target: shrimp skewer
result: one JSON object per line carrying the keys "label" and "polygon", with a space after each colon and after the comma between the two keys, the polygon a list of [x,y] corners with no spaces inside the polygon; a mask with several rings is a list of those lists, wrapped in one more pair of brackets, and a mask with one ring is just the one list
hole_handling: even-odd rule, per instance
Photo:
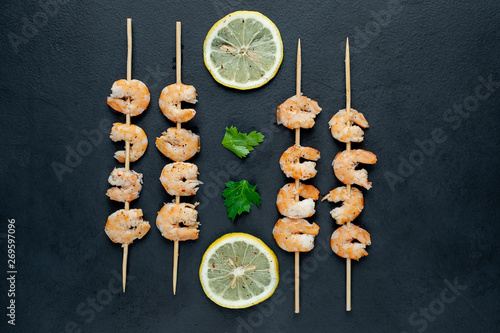
{"label": "shrimp skewer", "polygon": [[[346,311],[351,311],[351,259],[358,260],[362,257],[368,255],[365,249],[371,242],[369,233],[357,226],[350,223],[361,213],[364,207],[363,193],[358,189],[350,186],[355,183],[369,190],[372,183],[368,181],[368,174],[366,170],[354,170],[359,163],[372,164],[376,163],[377,159],[376,155],[371,152],[360,149],[351,150],[351,142],[363,142],[364,131],[360,128],[368,129],[369,125],[363,114],[351,108],[350,63],[349,41],[347,37],[346,46],[345,68],[346,80],[346,108],[340,111],[332,117],[329,123],[332,135],[335,139],[346,143],[346,150],[338,153],[332,163],[336,177],[347,186],[339,187],[331,191],[322,199],[334,202],[343,201],[343,206],[333,209],[330,213],[337,223],[343,225],[334,231],[331,238],[331,245],[333,252],[346,260]],[[352,243],[355,239],[359,243]]]}
{"label": "shrimp skewer", "polygon": [[[314,177],[317,172],[315,163],[320,157],[320,152],[313,148],[300,146],[300,128],[313,128],[315,123],[314,119],[322,110],[316,101],[301,95],[301,46],[299,38],[297,48],[296,94],[277,107],[277,123],[291,129],[295,129],[295,145],[287,149],[280,158],[280,166],[285,175],[295,179],[295,183],[286,184],[278,193],[276,204],[281,214],[287,216],[277,221],[272,233],[276,241],[283,250],[295,253],[295,313],[300,313],[300,300],[299,296],[300,282],[300,260],[299,253],[310,251],[314,246],[314,237],[319,233],[319,227],[316,223],[311,224],[302,218],[311,217],[315,212],[315,201],[319,196],[319,192],[314,186],[301,184],[299,180],[306,180]],[[300,162],[301,157],[310,161]],[[300,197],[305,199],[300,201]]]}
{"label": "shrimp skewer", "polygon": [[125,163],[125,168],[114,168],[108,180],[112,187],[106,193],[112,200],[124,202],[124,209],[117,211],[109,216],[106,224],[105,231],[111,241],[122,244],[123,250],[122,275],[123,292],[125,292],[127,267],[128,247],[135,239],[141,239],[150,229],[150,224],[142,219],[143,214],[141,209],[135,209],[129,210],[131,201],[137,198],[142,188],[142,174],[130,170],[130,161],[134,162],[143,156],[148,144],[146,133],[139,127],[130,123],[131,116],[136,116],[142,113],[149,105],[150,97],[149,91],[145,84],[138,80],[132,80],[131,73],[132,41],[132,20],[127,18],[127,38],[128,42],[127,63],[127,78],[114,82],[111,94],[107,99],[107,104],[115,110],[126,115],[126,123],[115,123],[112,128],[110,138],[114,141],[125,141],[125,150],[115,152],[115,158],[121,163]]}
{"label": "shrimp skewer", "polygon": [[169,85],[163,89],[159,101],[159,105],[162,112],[169,120],[176,123],[176,127],[169,128],[162,136],[156,139],[156,146],[159,151],[174,162],[166,165],[162,171],[160,180],[168,194],[175,196],[174,203],[165,204],[158,214],[156,223],[163,237],[174,241],[173,268],[173,294],[176,294],[178,262],[179,241],[192,240],[197,239],[199,234],[196,207],[198,203],[194,205],[180,202],[180,196],[194,196],[198,190],[198,185],[203,183],[197,179],[198,169],[196,165],[184,162],[200,151],[200,140],[199,136],[186,129],[181,128],[181,123],[191,120],[197,112],[193,109],[181,109],[181,102],[196,103],[197,92],[193,86],[182,84],[181,79],[181,22],[176,22],[176,83]]}

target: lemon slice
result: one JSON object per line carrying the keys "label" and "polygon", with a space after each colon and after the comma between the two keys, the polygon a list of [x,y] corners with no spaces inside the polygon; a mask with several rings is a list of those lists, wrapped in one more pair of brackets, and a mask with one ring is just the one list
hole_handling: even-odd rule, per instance
{"label": "lemon slice", "polygon": [[214,79],[221,84],[228,87],[244,90],[256,88],[265,84],[274,77],[280,66],[283,56],[283,46],[279,30],[274,23],[261,13],[253,11],[237,11],[226,16],[213,25],[208,33],[204,42],[204,62]]}
{"label": "lemon slice", "polygon": [[278,261],[273,251],[261,240],[251,235],[244,233],[231,233],[223,236],[210,245],[203,256],[199,271],[201,284],[206,295],[215,303],[225,308],[246,308],[264,301],[274,293],[279,281]]}

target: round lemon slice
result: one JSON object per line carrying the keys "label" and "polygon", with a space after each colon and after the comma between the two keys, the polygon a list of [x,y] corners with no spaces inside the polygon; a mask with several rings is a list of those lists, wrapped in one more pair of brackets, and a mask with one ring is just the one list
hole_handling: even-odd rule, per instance
{"label": "round lemon slice", "polygon": [[274,23],[261,13],[253,11],[237,11],[226,16],[213,25],[208,33],[204,42],[204,62],[214,79],[221,84],[228,87],[244,90],[256,88],[264,85],[275,76],[281,64],[283,56],[283,46],[279,30]]}
{"label": "round lemon slice", "polygon": [[215,303],[225,308],[246,308],[264,301],[274,293],[279,281],[278,261],[273,251],[261,240],[251,235],[244,233],[231,233],[223,236],[210,245],[203,256],[199,272],[201,284],[206,295]]}

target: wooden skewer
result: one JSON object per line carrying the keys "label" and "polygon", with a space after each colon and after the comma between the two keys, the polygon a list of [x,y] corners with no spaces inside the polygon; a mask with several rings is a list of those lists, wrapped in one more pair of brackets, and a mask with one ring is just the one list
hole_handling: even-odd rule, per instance
{"label": "wooden skewer", "polygon": [[[132,77],[132,20],[131,18],[127,18],[127,40],[128,44],[127,53],[127,81],[131,81]],[[123,244],[122,278],[123,293],[125,293],[126,285],[127,265],[128,255],[128,244]],[[126,171],[130,171],[130,142],[126,140],[125,145],[125,167]],[[131,120],[131,116],[127,112],[126,117],[126,124],[130,126]],[[130,206],[129,202],[125,202],[124,209],[128,211]],[[130,98],[128,101],[130,102]]]}
{"label": "wooden skewer", "polygon": [[[349,44],[349,40],[347,37],[346,44],[345,69],[346,79],[346,112],[350,115],[351,105],[351,93],[350,70],[350,59]],[[351,311],[351,259],[346,257],[346,311]],[[351,150],[351,142],[346,142],[346,150],[349,151]],[[351,195],[351,185],[347,183],[347,190],[349,195]],[[348,222],[347,225],[350,226],[351,222]],[[349,120],[348,125],[349,126],[351,125]]]}
{"label": "wooden skewer", "polygon": [[[296,251],[295,254],[295,313],[300,313],[300,299],[299,295],[300,285],[300,252]],[[300,37],[298,40],[297,54],[296,83],[296,94],[297,100],[301,95],[301,50]],[[295,145],[300,146],[300,127],[295,129]],[[299,200],[299,193],[300,180],[295,178],[295,186],[297,193],[295,197],[295,201]]]}
{"label": "wooden skewer", "polygon": [[[176,83],[181,85],[181,22],[176,22]],[[174,241],[173,269],[173,294],[176,295],[177,277],[178,267],[179,245],[179,241]],[[180,197],[177,195],[175,198],[176,205],[180,203]],[[177,122],[176,126],[179,131],[181,128],[181,122]],[[182,104],[180,102],[177,104],[177,108],[180,109]]]}

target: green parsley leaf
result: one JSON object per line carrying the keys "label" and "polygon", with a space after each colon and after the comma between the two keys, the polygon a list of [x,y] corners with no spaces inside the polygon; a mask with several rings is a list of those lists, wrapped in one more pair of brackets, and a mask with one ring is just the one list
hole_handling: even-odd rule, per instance
{"label": "green parsley leaf", "polygon": [[226,132],[222,141],[222,145],[226,148],[235,153],[238,157],[242,158],[247,156],[250,151],[254,150],[253,147],[259,145],[263,141],[264,137],[261,133],[254,131],[248,134],[239,132],[236,127],[232,126],[230,128],[226,127]]}
{"label": "green parsley leaf", "polygon": [[229,181],[225,184],[227,188],[223,190],[222,195],[225,199],[224,204],[227,208],[228,217],[234,221],[236,215],[240,215],[244,212],[250,212],[252,204],[256,204],[259,208],[261,201],[261,197],[256,191],[257,186],[253,186],[249,184],[247,180],[242,180],[238,182]]}

